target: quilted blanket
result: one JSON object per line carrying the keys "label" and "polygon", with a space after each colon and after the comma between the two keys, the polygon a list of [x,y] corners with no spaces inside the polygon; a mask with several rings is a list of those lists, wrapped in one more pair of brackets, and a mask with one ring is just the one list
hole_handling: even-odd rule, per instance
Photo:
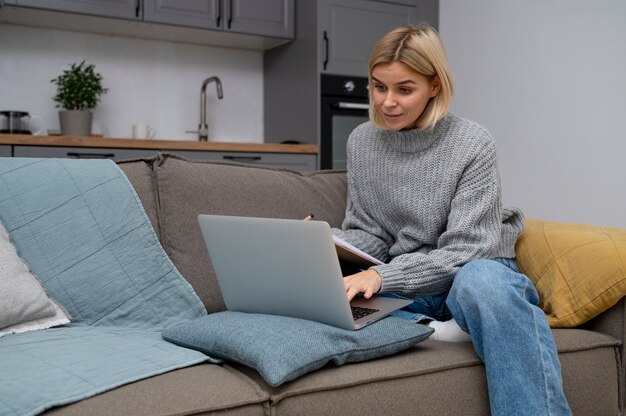
{"label": "quilted blanket", "polygon": [[20,255],[40,279],[49,296],[65,307],[73,321],[68,326],[0,337],[0,415],[35,414],[51,407],[83,399],[133,381],[208,360],[204,354],[175,346],[161,339],[160,332],[170,325],[206,315],[206,310],[195,293],[164,252],[133,188],[121,170],[112,161],[90,160],[1,158],[0,163],[0,215]]}

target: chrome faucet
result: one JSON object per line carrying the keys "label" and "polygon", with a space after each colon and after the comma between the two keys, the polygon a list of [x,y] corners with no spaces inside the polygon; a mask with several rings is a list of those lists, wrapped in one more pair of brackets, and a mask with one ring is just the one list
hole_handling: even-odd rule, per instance
{"label": "chrome faucet", "polygon": [[216,85],[218,100],[223,98],[222,84],[220,79],[216,76],[212,76],[204,80],[202,84],[201,90],[200,101],[200,123],[198,131],[199,141],[208,141],[208,126],[206,122],[206,88],[208,84],[214,81]]}

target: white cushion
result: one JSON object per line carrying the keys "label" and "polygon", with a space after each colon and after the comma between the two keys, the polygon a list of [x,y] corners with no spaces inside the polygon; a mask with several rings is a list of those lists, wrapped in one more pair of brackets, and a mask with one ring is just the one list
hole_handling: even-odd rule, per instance
{"label": "white cushion", "polygon": [[0,336],[66,324],[70,322],[64,310],[47,296],[41,284],[17,253],[3,224],[0,222]]}

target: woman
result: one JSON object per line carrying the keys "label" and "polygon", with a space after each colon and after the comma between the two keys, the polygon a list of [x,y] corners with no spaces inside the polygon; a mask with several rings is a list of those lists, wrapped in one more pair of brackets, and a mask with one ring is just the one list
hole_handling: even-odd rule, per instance
{"label": "woman", "polygon": [[346,277],[345,284],[349,300],[362,291],[367,299],[375,293],[412,299],[413,303],[398,314],[435,327],[434,337],[443,340],[462,340],[469,337],[486,367],[492,415],[571,415],[563,390],[559,363],[553,338],[532,283],[516,268],[514,245],[523,228],[523,215],[518,209],[502,209],[495,145],[488,131],[478,124],[459,118],[448,112],[453,90],[452,78],[443,47],[435,30],[427,25],[401,27],[385,35],[374,47],[369,62],[370,121],[355,128],[348,141],[348,195],[346,215],[341,229],[332,230],[336,235],[386,263]]}

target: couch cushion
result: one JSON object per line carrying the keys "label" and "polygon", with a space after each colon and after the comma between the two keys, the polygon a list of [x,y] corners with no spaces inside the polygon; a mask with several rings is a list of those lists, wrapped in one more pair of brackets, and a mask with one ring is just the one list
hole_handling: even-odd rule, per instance
{"label": "couch cushion", "polygon": [[580,325],[610,308],[626,295],[626,229],[600,227],[591,225],[580,225],[527,219],[524,231],[516,245],[516,258],[520,270],[532,280],[537,289],[540,299],[540,305],[546,313],[549,324],[553,327],[572,327]]}
{"label": "couch cushion", "polygon": [[53,326],[66,324],[70,322],[65,313],[56,302],[50,299],[39,281],[24,262],[18,255],[2,222],[0,222],[0,336],[40,329],[49,328]]}
{"label": "couch cushion", "polygon": [[137,193],[157,235],[159,234],[157,215],[157,205],[155,185],[153,177],[152,164],[156,158],[121,161],[117,162],[118,165],[126,175]]}
{"label": "couch cushion", "polygon": [[221,311],[225,309],[197,220],[198,214],[212,214],[302,219],[312,212],[317,220],[323,220],[335,227],[340,226],[345,210],[346,181],[344,172],[332,171],[301,172],[226,162],[192,161],[178,156],[163,154],[153,166],[158,194],[158,210],[162,244],[180,271],[193,286],[209,312]]}
{"label": "couch cushion", "polygon": [[364,361],[396,353],[422,341],[432,334],[434,329],[395,317],[387,317],[358,331],[347,330],[312,321],[281,316],[224,311],[173,326],[165,330],[162,334],[163,338],[176,344],[203,352],[210,356],[237,362],[256,369],[270,385],[276,386],[295,379],[320,368],[330,362],[339,366],[351,362]]}
{"label": "couch cushion", "polygon": [[298,414],[303,415],[350,415],[361,416],[365,414],[394,415],[424,415],[431,414],[454,415],[489,415],[489,405],[485,387],[486,379],[482,363],[469,343],[449,343],[428,340],[395,355],[365,362],[337,367],[328,366],[302,378],[275,388],[265,384],[260,376],[246,367],[234,366],[256,381],[269,393],[276,415]]}
{"label": "couch cushion", "polygon": [[[276,415],[305,415],[336,414],[361,416],[365,414],[379,414],[400,415],[405,414],[484,415],[489,414],[489,405],[484,367],[470,343],[450,343],[428,340],[395,355],[367,362],[336,367],[328,366],[297,380],[275,388],[266,384],[256,372],[240,365],[234,366],[256,381],[269,395]],[[617,347],[620,343],[611,337],[589,331],[574,329],[556,329],[554,333],[562,364],[565,392],[574,414],[617,415],[619,403]]]}
{"label": "couch cushion", "polygon": [[264,409],[267,405],[268,395],[247,377],[231,368],[205,364],[178,370],[132,383],[79,402],[47,411],[45,415],[65,416],[132,415],[136,416],[171,415],[206,415],[210,414],[251,416],[265,415]]}

